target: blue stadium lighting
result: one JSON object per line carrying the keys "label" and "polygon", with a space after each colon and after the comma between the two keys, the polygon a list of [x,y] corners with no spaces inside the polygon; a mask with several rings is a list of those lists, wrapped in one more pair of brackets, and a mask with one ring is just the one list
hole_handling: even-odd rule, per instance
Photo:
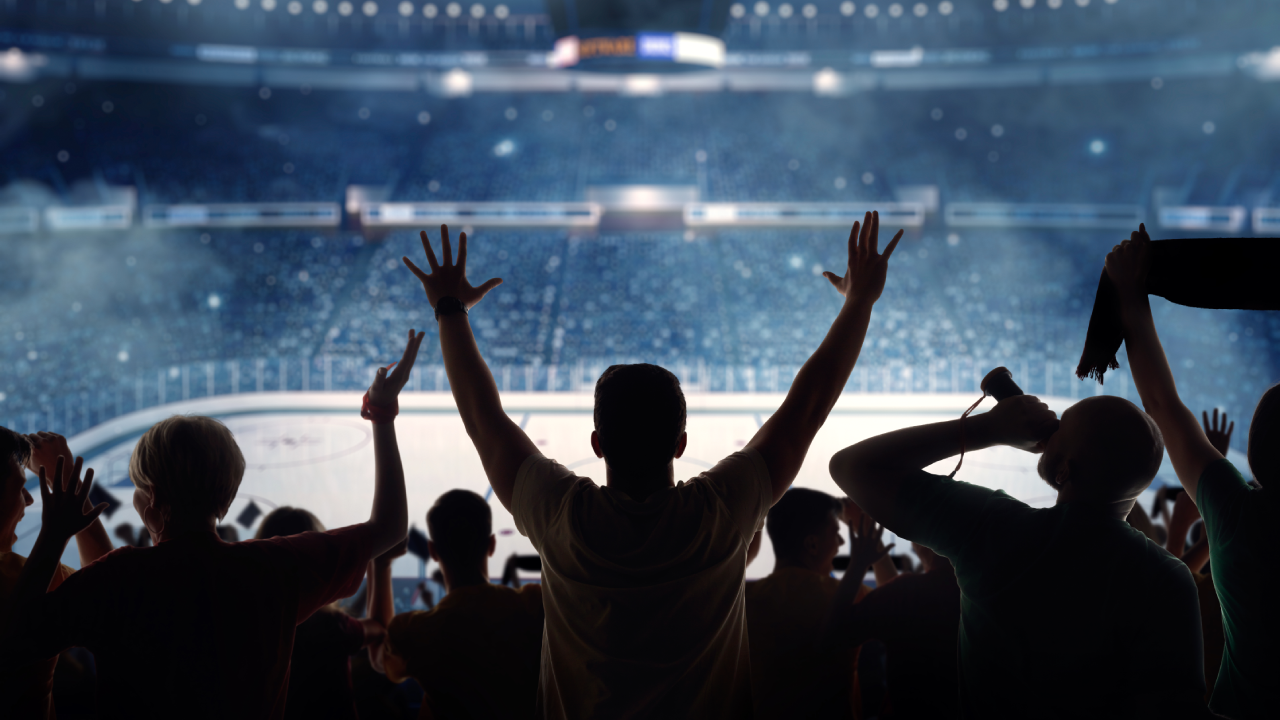
{"label": "blue stadium lighting", "polygon": [[515,152],[515,145],[513,141],[509,139],[504,139],[495,145],[493,149],[493,154],[498,157],[506,157]]}
{"label": "blue stadium lighting", "polygon": [[1088,144],[1089,152],[1094,155],[1101,155],[1105,153],[1107,149],[1106,143],[1100,139],[1094,139]]}
{"label": "blue stadium lighting", "polygon": [[221,307],[222,301],[221,297],[217,294],[210,294],[207,299],[207,304],[210,309],[217,309]]}

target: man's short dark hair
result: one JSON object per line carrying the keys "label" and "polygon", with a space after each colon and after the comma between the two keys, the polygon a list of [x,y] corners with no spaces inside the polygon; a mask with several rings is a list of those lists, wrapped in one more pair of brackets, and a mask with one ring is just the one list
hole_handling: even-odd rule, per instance
{"label": "man's short dark hair", "polygon": [[767,515],[766,526],[776,557],[785,560],[796,559],[802,554],[806,537],[820,533],[824,525],[834,513],[838,515],[842,508],[840,500],[832,495],[812,489],[793,487],[771,508]]}
{"label": "man's short dark hair", "polygon": [[442,564],[464,567],[480,561],[488,551],[488,541],[492,533],[491,509],[482,496],[467,490],[455,489],[442,494],[428,511],[426,519],[430,539]]}
{"label": "man's short dark hair", "polygon": [[325,532],[325,527],[313,513],[304,509],[287,506],[283,506],[270,511],[262,521],[255,536],[256,539],[267,539],[275,537],[285,537],[300,534],[306,532]]}
{"label": "man's short dark hair", "polygon": [[594,421],[601,449],[610,468],[624,472],[653,472],[666,466],[673,458],[686,423],[686,403],[679,381],[674,374],[663,368],[649,364],[613,365],[604,371],[595,385]]}
{"label": "man's short dark hair", "polygon": [[[7,428],[0,427],[0,461],[6,461],[9,457],[13,459],[20,469],[24,467],[32,452],[31,445],[25,436]],[[49,468],[48,472],[52,474],[55,468]]]}
{"label": "man's short dark hair", "polygon": [[1250,468],[1257,482],[1264,486],[1280,477],[1280,384],[1271,387],[1263,394],[1257,406],[1252,419],[1248,436],[1247,455]]}

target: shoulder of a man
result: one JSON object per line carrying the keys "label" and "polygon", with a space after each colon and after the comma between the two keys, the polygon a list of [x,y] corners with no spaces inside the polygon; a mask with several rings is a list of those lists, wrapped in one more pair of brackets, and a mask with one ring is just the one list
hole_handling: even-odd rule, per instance
{"label": "shoulder of a man", "polygon": [[1230,461],[1225,458],[1208,464],[1198,482],[1196,503],[1212,542],[1216,545],[1225,544],[1240,528],[1239,516],[1245,509],[1254,490]]}
{"label": "shoulder of a man", "polygon": [[683,484],[693,489],[707,488],[729,512],[745,541],[749,543],[755,532],[759,530],[772,504],[772,487],[768,468],[760,454],[754,448],[745,448],[726,457],[714,466]]}
{"label": "shoulder of a man", "polygon": [[545,612],[543,602],[543,595],[541,583],[527,583],[516,590],[521,603],[527,612],[540,618],[544,616]]}
{"label": "shoulder of a man", "polygon": [[964,552],[974,534],[985,528],[1033,511],[1029,506],[1000,491],[919,470],[904,477],[900,484],[897,496],[895,526],[890,527],[896,534],[930,548],[959,565],[963,560]]}
{"label": "shoulder of a man", "polygon": [[526,458],[519,469],[513,489],[511,510],[516,529],[531,540],[535,548],[540,548],[545,531],[564,508],[568,497],[577,485],[595,485],[589,479],[579,477],[566,467],[556,461],[536,453]]}
{"label": "shoulder of a man", "polygon": [[319,608],[335,600],[353,595],[358,589],[372,555],[371,544],[375,533],[374,529],[364,523],[322,532],[312,532],[234,544],[241,552],[256,554],[269,560],[271,565],[281,565],[283,571],[289,573],[297,584],[298,610],[298,622],[303,621]]}

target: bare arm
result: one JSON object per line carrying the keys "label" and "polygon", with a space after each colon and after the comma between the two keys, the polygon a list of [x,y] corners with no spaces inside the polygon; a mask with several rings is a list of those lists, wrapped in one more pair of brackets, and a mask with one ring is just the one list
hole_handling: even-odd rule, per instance
{"label": "bare arm", "polygon": [[902,235],[901,229],[881,254],[878,249],[878,213],[868,213],[861,225],[855,223],[848,241],[848,262],[844,278],[827,271],[824,275],[846,299],[844,305],[820,346],[802,367],[781,406],[759,430],[746,446],[759,452],[769,470],[775,503],[785,493],[800,470],[809,447],[843,390],[860,352],[869,324],[873,305],[882,293],[887,273],[887,263]]}
{"label": "bare arm", "polygon": [[1150,263],[1150,238],[1143,225],[1130,239],[1115,247],[1106,259],[1106,270],[1117,290],[1120,299],[1126,346],[1133,379],[1146,411],[1156,423],[1164,438],[1165,446],[1180,482],[1195,502],[1199,480],[1206,467],[1223,456],[1210,442],[1191,411],[1180,400],[1171,370],[1156,332],[1146,289],[1146,278]]}
{"label": "bare arm", "polygon": [[[440,341],[444,362],[456,404],[466,430],[480,456],[487,476],[499,501],[510,510],[517,472],[526,459],[537,452],[537,448],[520,427],[509,418],[503,410],[497,386],[479,351],[466,313],[457,312],[439,317]],[[472,287],[465,276],[467,233],[460,234],[457,264],[453,263],[448,227],[441,225],[443,263],[438,262],[425,232],[420,234],[432,273],[425,273],[406,257],[402,259],[419,279],[433,308],[445,297],[458,298],[466,308],[474,307],[501,279],[492,279],[477,287]]]}
{"label": "bare arm", "polygon": [[[407,503],[403,469],[393,421],[376,422],[372,425],[375,461],[375,489],[370,518],[367,524],[375,533],[371,547],[376,557],[404,540],[408,532]],[[398,395],[408,380],[424,333],[416,333],[411,329],[403,357],[389,374],[386,368],[379,368],[368,392],[369,405],[379,407],[391,406],[397,402]]]}
{"label": "bare arm", "polygon": [[369,562],[367,574],[368,588],[365,627],[365,643],[369,648],[370,662],[374,669],[380,672],[385,672],[384,665],[386,630],[395,614],[391,569],[394,559],[403,555],[407,550],[407,538]]}
{"label": "bare arm", "polygon": [[830,461],[829,469],[836,484],[868,513],[892,529],[899,519],[898,486],[903,477],[939,461],[960,454],[961,450],[973,451],[997,445],[1009,445],[1033,452],[1058,426],[1057,416],[1035,397],[1024,395],[1001,400],[991,411],[961,420],[953,420],[907,428],[873,437],[839,451]]}

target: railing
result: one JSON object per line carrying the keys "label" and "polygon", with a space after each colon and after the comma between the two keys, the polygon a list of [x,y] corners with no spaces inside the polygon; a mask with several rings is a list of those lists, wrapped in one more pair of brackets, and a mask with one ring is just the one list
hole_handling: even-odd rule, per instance
{"label": "railing", "polygon": [[[6,407],[0,410],[4,425],[19,431],[51,430],[69,436],[125,414],[152,407],[194,399],[243,393],[345,391],[367,389],[376,367],[362,358],[323,355],[306,358],[286,357],[207,361],[178,365],[122,379],[92,392],[84,392],[45,403],[35,408]],[[1108,372],[1106,385],[1075,380],[1074,363],[1063,361],[1025,361],[961,357],[913,363],[896,361],[875,365],[861,364],[855,368],[845,389],[845,393],[956,393],[978,396],[980,379],[993,367],[1006,365],[1025,392],[1038,395],[1077,398],[1104,393],[1138,400],[1126,368]],[[800,367],[795,365],[741,366],[711,365],[698,361],[665,365],[680,379],[687,393],[772,393],[788,391]],[[505,392],[591,392],[596,380],[609,364],[639,360],[623,358],[582,361],[568,365],[490,364],[499,389]],[[412,373],[406,392],[449,392],[448,377],[441,364],[419,364]]]}

